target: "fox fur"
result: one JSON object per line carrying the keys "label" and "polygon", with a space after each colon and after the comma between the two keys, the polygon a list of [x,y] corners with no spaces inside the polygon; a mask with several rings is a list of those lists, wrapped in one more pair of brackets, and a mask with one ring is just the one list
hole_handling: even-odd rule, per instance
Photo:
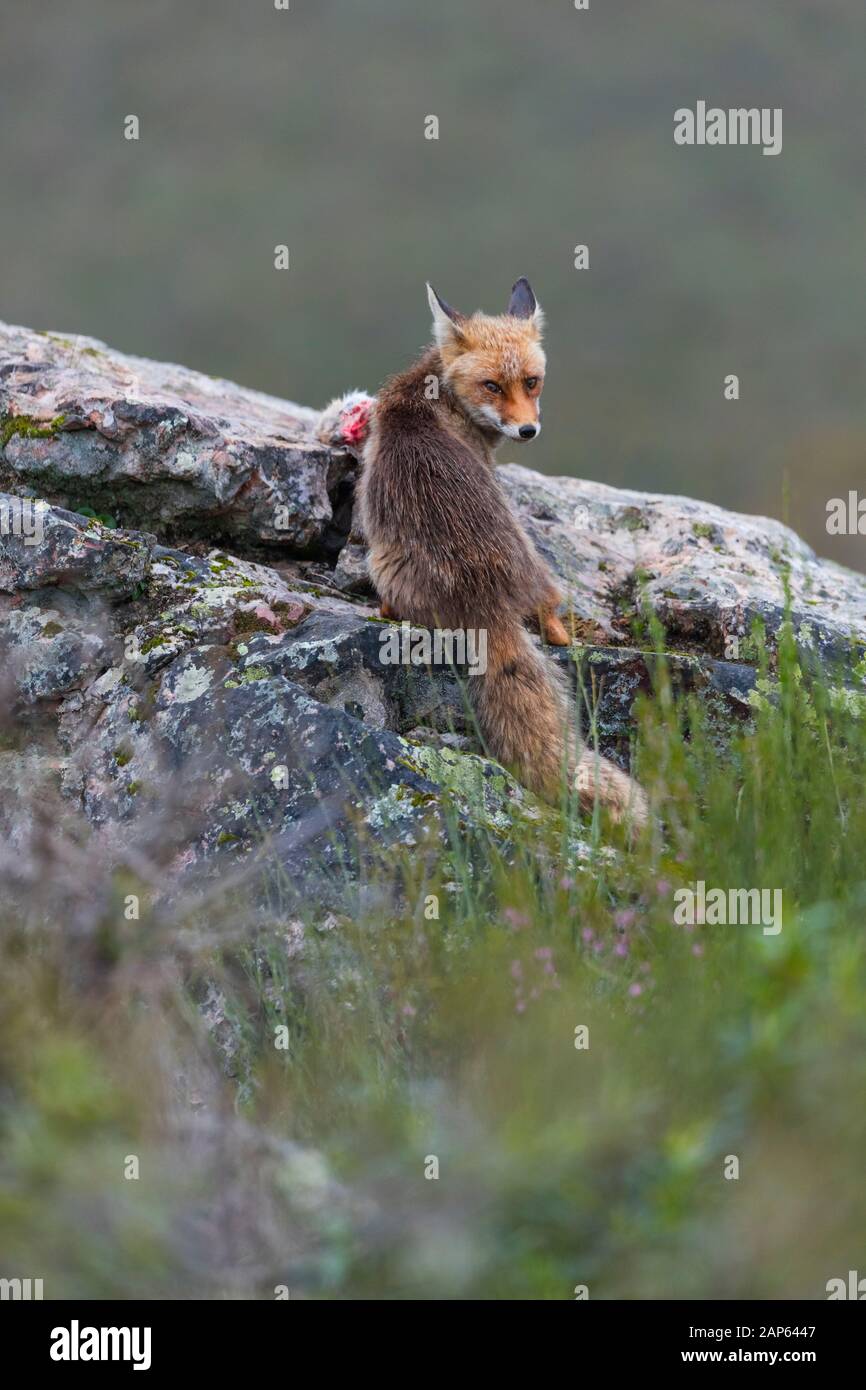
{"label": "fox fur", "polygon": [[358,496],[361,526],[369,544],[369,569],[385,615],[430,628],[487,630],[487,670],[468,677],[468,691],[487,750],[534,792],[550,803],[559,799],[565,770],[586,809],[598,800],[613,818],[640,827],[648,820],[645,793],[625,773],[581,744],[564,681],[526,633],[524,622],[535,618],[548,641],[565,646],[570,638],[556,612],[563,594],[514,514],[495,476],[494,453],[503,438],[534,438],[540,430],[540,399],[545,374],[541,310],[526,279],[515,283],[505,314],[466,316],[451,308],[428,286],[435,341],[409,369],[387,381],[375,401],[357,392],[330,405],[320,421],[320,437],[354,447],[366,432]]}

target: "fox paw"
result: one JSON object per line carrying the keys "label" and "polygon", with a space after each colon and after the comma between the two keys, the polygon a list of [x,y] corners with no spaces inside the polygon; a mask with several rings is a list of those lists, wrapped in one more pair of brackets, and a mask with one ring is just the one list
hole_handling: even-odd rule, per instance
{"label": "fox paw", "polygon": [[569,633],[561,619],[555,613],[546,617],[544,621],[544,637],[548,644],[556,646],[568,646],[572,642]]}

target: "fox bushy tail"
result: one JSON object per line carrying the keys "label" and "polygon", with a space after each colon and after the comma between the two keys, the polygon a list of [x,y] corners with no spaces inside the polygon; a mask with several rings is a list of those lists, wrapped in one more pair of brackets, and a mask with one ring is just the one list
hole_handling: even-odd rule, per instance
{"label": "fox bushy tail", "polygon": [[559,801],[565,769],[584,809],[591,809],[597,798],[615,820],[630,818],[634,826],[642,827],[649,817],[643,789],[616,766],[583,745],[577,733],[565,684],[557,671],[531,641],[523,626],[516,622],[487,630],[487,672],[471,676],[467,687],[482,735],[491,754],[510,769],[523,784],[549,803]]}

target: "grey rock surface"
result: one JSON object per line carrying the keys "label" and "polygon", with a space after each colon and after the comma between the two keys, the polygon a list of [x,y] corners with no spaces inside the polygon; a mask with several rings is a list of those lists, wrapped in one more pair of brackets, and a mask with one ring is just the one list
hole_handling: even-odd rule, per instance
{"label": "grey rock surface", "polygon": [[[351,517],[357,459],[316,439],[317,413],[176,367],[123,356],[93,341],[0,326],[0,557],[1,831],[11,844],[24,843],[33,805],[49,788],[88,825],[107,855],[158,825],[173,839],[173,877],[207,879],[229,867],[286,905],[305,897],[338,905],[348,884],[363,884],[367,865],[397,845],[443,857],[454,838],[478,829],[495,833],[506,856],[517,825],[549,814],[481,753],[457,671],[383,661],[383,640],[393,627],[378,616],[366,574],[364,541]],[[705,700],[720,724],[748,717],[756,673],[752,623],[761,620],[772,649],[790,590],[793,625],[802,651],[838,668],[855,685],[866,639],[866,579],[821,559],[783,525],[682,498],[627,492],[572,478],[549,478],[511,462],[498,470],[501,481],[535,543],[562,581],[575,647],[548,652],[573,677],[582,724],[607,754],[627,763],[637,695],[651,696],[656,663],[646,611],[664,624],[672,684]]]}
{"label": "grey rock surface", "polygon": [[263,542],[304,553],[337,552],[347,520],[339,515],[341,486],[354,465],[350,456],[322,447],[312,434],[317,412],[174,365],[158,363],[110,351],[97,340],[0,325],[0,403],[5,481],[12,476],[38,494],[73,509],[82,501],[126,524],[149,527],[162,536],[230,537],[248,544]]}

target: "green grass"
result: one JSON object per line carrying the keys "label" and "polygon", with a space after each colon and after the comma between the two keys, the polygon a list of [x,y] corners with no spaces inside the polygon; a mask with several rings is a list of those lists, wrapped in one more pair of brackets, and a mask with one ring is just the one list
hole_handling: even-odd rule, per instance
{"label": "green grass", "polygon": [[[170,921],[142,906],[141,922],[124,921],[123,902],[136,883],[106,874],[89,924],[9,916],[0,965],[0,1077],[3,1135],[0,1273],[46,1277],[46,1296],[271,1297],[281,1283],[296,1297],[571,1299],[582,1284],[593,1298],[824,1298],[826,1280],[862,1266],[866,1223],[864,1088],[866,1084],[866,821],[863,698],[801,668],[791,635],[784,631],[772,667],[764,657],[755,713],[723,742],[699,701],[674,701],[660,660],[657,690],[640,710],[637,767],[662,824],[634,848],[602,827],[545,818],[531,836],[521,821],[512,862],[504,862],[501,838],[454,825],[452,848],[432,870],[412,858],[380,865],[402,888],[400,911],[378,907],[356,920],[310,918],[302,954],[286,949],[298,930],[284,919],[253,929],[241,897]],[[709,887],[782,889],[783,928],[774,936],[757,925],[675,926],[674,892],[700,879]],[[141,1180],[122,1179],[123,1160],[140,1156]]]}

